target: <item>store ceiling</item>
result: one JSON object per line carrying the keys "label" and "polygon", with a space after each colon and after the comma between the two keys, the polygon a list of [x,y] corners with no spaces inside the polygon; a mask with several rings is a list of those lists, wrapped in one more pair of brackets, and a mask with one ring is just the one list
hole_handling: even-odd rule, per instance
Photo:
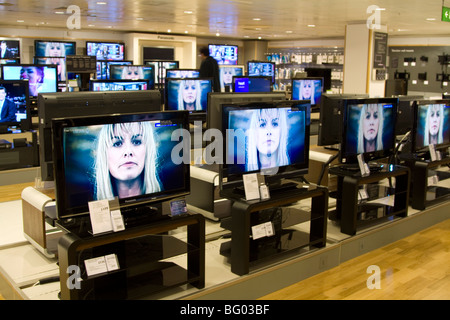
{"label": "store ceiling", "polygon": [[[375,15],[379,14],[381,25],[386,25],[389,35],[439,36],[450,35],[450,22],[441,22],[442,0],[303,0],[128,0],[124,1],[112,0],[97,1],[75,0],[0,0],[0,36],[12,36],[1,33],[2,27],[57,28],[68,28],[67,21],[71,27],[76,26],[74,11],[67,13],[67,8],[72,5],[81,9],[80,31],[95,30],[166,33],[181,34],[202,37],[215,37],[217,33],[222,38],[248,39],[281,40],[343,38],[345,34],[345,24],[364,23],[370,18],[374,22]],[[376,12],[372,6],[377,6],[380,10]],[[446,0],[450,6],[450,0]]]}

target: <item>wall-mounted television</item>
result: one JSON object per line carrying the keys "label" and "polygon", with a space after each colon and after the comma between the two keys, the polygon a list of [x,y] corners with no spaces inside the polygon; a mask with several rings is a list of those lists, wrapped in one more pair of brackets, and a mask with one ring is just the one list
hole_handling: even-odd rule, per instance
{"label": "wall-mounted television", "polygon": [[110,79],[110,67],[113,65],[132,65],[133,61],[128,60],[124,60],[122,61],[97,61],[96,64],[97,71],[96,72],[96,78],[100,80]]}
{"label": "wall-mounted television", "polygon": [[450,100],[441,100],[419,100],[415,101],[413,106],[414,110],[414,120],[412,134],[412,152],[423,152],[428,150],[431,144],[435,145],[436,150],[450,146]]}
{"label": "wall-mounted television", "polygon": [[398,103],[398,99],[394,98],[370,98],[366,99],[354,99],[344,100],[343,111],[343,123],[342,138],[340,156],[340,162],[344,164],[358,165],[357,155],[362,154],[365,162],[367,162],[387,157],[394,153],[395,145],[395,128]]}
{"label": "wall-mounted television", "polygon": [[208,45],[210,56],[212,57],[217,61],[219,65],[237,65],[238,59],[238,46],[236,45],[214,44],[210,44]]}
{"label": "wall-mounted television", "polygon": [[20,80],[0,80],[0,106],[2,106],[0,110],[0,125],[13,126],[19,126],[22,130],[27,130],[31,128],[30,102],[28,81]]}
{"label": "wall-mounted television", "polygon": [[148,80],[114,80],[108,79],[110,80],[91,80],[89,84],[90,88],[90,91],[131,91],[146,90],[150,90],[155,89]]}
{"label": "wall-mounted television", "polygon": [[57,70],[58,70],[56,65],[46,65],[24,64],[19,65],[2,65],[2,75],[4,80],[28,80],[29,86],[29,91],[30,97],[37,97],[39,93],[57,92],[57,81],[58,83]]}
{"label": "wall-mounted television", "polygon": [[52,137],[52,120],[58,118],[67,117],[67,118],[96,115],[99,116],[123,113],[137,113],[151,111],[162,111],[160,90],[146,90],[144,91],[116,91],[94,92],[64,92],[43,94],[39,95],[37,103],[38,107],[39,149],[39,154],[41,173],[41,179],[44,181],[54,181]]}
{"label": "wall-mounted television", "polygon": [[20,62],[20,40],[16,40],[5,38],[0,38],[0,59],[1,61],[14,60]]}
{"label": "wall-mounted television", "polygon": [[294,78],[291,80],[292,86],[292,100],[311,100],[311,107],[319,106],[320,104],[324,86],[323,85],[323,78],[313,77],[306,77],[304,78]]}
{"label": "wall-mounted television", "polygon": [[125,43],[103,42],[86,41],[86,54],[89,56],[96,56],[97,60],[113,60],[118,61],[125,60]]}
{"label": "wall-mounted television", "polygon": [[167,69],[166,72],[166,78],[198,78],[200,77],[200,73],[199,69]]}
{"label": "wall-mounted television", "polygon": [[140,212],[137,208],[149,208],[154,204],[170,199],[188,194],[190,190],[190,163],[180,162],[172,160],[172,150],[183,141],[171,141],[172,133],[179,129],[188,129],[188,113],[184,111],[151,112],[132,114],[110,115],[59,119],[53,120],[53,137],[55,172],[55,188],[57,212],[58,219],[89,214],[88,202],[97,200],[118,198],[121,210],[125,220]]}
{"label": "wall-mounted television", "polygon": [[266,183],[273,189],[285,178],[299,177],[307,173],[309,164],[310,114],[310,106],[309,101],[297,101],[290,100],[276,103],[261,103],[222,105],[222,133],[226,133],[224,140],[224,159],[219,171],[221,189],[238,188],[243,186],[243,175],[250,173],[260,173],[264,175]]}
{"label": "wall-mounted television", "polygon": [[272,80],[271,76],[233,76],[233,92],[269,92],[273,91]]}
{"label": "wall-mounted television", "polygon": [[247,64],[247,74],[250,76],[271,76],[272,78],[272,83],[275,83],[275,64],[274,62],[262,61],[248,61]]}
{"label": "wall-mounted television", "polygon": [[244,66],[242,65],[219,65],[219,73],[221,92],[232,92],[233,84],[233,76],[243,76],[245,72],[244,70]]}
{"label": "wall-mounted television", "polygon": [[65,57],[68,55],[76,55],[76,42],[72,41],[61,41],[39,40],[35,40],[35,57]]}

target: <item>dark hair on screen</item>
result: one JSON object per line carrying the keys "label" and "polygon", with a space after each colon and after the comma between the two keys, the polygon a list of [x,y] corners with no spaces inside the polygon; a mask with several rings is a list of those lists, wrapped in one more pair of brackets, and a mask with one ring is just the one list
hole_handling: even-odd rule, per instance
{"label": "dark hair on screen", "polygon": [[207,47],[203,47],[199,49],[200,54],[202,54],[206,56],[206,57],[210,55],[209,53],[209,49]]}

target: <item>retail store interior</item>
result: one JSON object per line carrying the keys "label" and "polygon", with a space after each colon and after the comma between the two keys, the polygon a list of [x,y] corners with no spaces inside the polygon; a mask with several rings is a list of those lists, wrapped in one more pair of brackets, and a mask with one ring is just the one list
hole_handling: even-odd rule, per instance
{"label": "retail store interior", "polygon": [[[0,271],[0,299],[16,300],[254,300],[320,274],[449,219],[450,173],[450,46],[450,10],[440,1],[397,1],[320,1],[320,6],[302,1],[293,9],[293,1],[192,1],[191,6],[164,1],[110,1],[71,5],[70,1],[43,1],[25,6],[20,0],[0,3]],[[203,47],[218,64],[218,78],[201,75]],[[213,89],[217,79],[221,89]]]}

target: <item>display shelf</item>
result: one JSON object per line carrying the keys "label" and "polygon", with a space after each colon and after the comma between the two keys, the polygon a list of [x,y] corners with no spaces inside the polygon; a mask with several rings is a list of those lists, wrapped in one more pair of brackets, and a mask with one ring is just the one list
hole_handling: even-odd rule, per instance
{"label": "display shelf", "polygon": [[[279,255],[298,250],[305,247],[314,248],[324,247],[326,243],[328,200],[328,189],[322,187],[310,185],[304,186],[298,183],[296,188],[278,193],[272,194],[269,200],[257,200],[247,201],[231,190],[221,192],[224,197],[233,201],[230,220],[222,222],[222,226],[232,231],[232,237],[230,242],[223,244],[221,251],[224,255],[230,255],[231,271],[236,274],[241,275],[249,273],[251,266],[257,266],[262,259],[270,258],[275,259]],[[271,221],[275,234],[257,239],[253,239],[251,227]],[[308,214],[302,210],[293,209],[292,205],[303,199],[311,199],[311,210]],[[292,227],[309,221],[309,230],[305,231]]]}
{"label": "display shelf", "polygon": [[415,209],[422,210],[429,206],[450,199],[450,172],[449,168],[450,162],[450,157],[446,157],[440,160],[432,161],[425,158],[427,157],[419,157],[416,155],[411,155],[402,158],[405,165],[409,167],[412,173],[411,194],[411,207]]}
{"label": "display shelf", "polygon": [[[90,236],[88,232],[83,231],[78,234],[73,232],[78,228],[89,230],[89,224],[84,221],[70,227],[71,231],[62,237],[58,245],[58,252],[60,268],[61,299],[68,300],[93,299],[134,299],[173,287],[185,284],[190,284],[201,289],[205,284],[205,221],[202,215],[196,214],[166,219],[116,232]],[[88,276],[83,261],[93,258],[103,257],[110,254],[115,254],[120,268],[114,271]],[[81,289],[69,289],[66,284],[70,275],[66,272],[68,267],[73,265],[79,267],[81,279]],[[165,233],[187,225],[187,242],[178,239]],[[186,255],[186,261],[184,265],[175,264],[169,259],[181,255]],[[67,223],[60,228],[67,229]]]}
{"label": "display shelf", "polygon": [[[384,165],[381,170],[363,177],[359,171],[349,170],[348,166],[341,165],[330,168],[329,173],[338,176],[338,182],[337,191],[330,195],[336,197],[336,209],[330,213],[330,218],[340,222],[340,226],[341,232],[350,235],[356,234],[357,229],[366,223],[395,216],[402,217],[406,217],[408,208],[410,180],[410,171],[408,167]],[[387,179],[388,183],[383,184]]]}

